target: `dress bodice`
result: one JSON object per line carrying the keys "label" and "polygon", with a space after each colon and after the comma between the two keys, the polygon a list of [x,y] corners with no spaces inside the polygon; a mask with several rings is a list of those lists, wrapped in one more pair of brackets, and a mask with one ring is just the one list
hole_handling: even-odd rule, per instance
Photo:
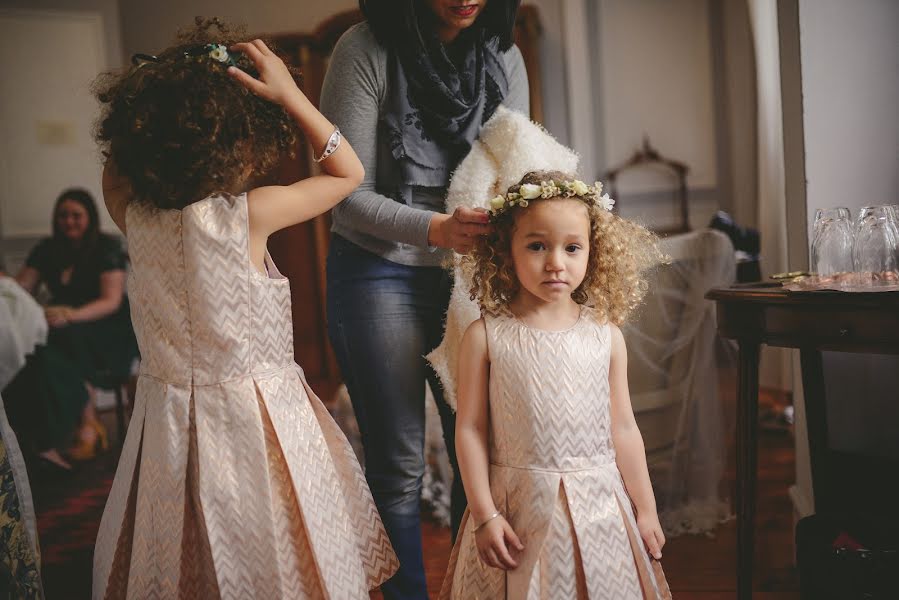
{"label": "dress bodice", "polygon": [[293,364],[293,346],[289,283],[266,257],[269,276],[262,274],[251,263],[248,249],[247,200],[245,194],[239,196],[221,195],[212,196],[179,210],[160,210],[136,204],[128,206],[127,229],[132,266],[129,284],[134,328],[142,351],[141,373],[177,385],[210,385],[280,368]]}
{"label": "dress bodice", "polygon": [[611,343],[609,326],[596,323],[590,308],[582,308],[578,321],[570,329],[554,332],[535,329],[510,316],[487,316],[486,322],[490,368],[490,455],[492,463],[507,466],[565,471],[583,469],[615,461],[615,452],[611,441],[610,400],[608,376]]}

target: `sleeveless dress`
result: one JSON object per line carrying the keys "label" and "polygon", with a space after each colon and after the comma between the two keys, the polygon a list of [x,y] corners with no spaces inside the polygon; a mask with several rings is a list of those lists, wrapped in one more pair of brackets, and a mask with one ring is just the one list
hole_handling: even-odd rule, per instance
{"label": "sleeveless dress", "polygon": [[127,231],[133,271],[129,278],[132,316],[142,358],[134,410],[115,478],[102,518],[94,558],[93,598],[234,598],[368,598],[368,590],[389,578],[398,564],[351,447],[294,362],[289,284],[266,255],[267,276],[257,271],[248,258],[247,196],[212,196],[178,211],[128,206]]}
{"label": "sleeveless dress", "polygon": [[553,332],[535,329],[510,316],[485,316],[490,371],[489,384],[489,477],[493,500],[525,546],[515,570],[505,571],[487,566],[479,559],[469,513],[465,513],[440,596],[445,599],[567,599],[618,600],[671,598],[659,564],[651,560],[639,536],[632,506],[617,467],[611,435],[609,372],[611,329],[597,323],[590,308],[582,308],[578,322],[568,330]]}

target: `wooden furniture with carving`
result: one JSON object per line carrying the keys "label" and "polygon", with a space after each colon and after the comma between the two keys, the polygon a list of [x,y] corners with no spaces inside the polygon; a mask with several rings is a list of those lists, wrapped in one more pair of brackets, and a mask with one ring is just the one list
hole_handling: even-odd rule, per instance
{"label": "wooden furniture with carving", "polygon": [[690,231],[686,176],[689,171],[689,167],[681,162],[661,156],[657,150],[651,146],[648,137],[644,137],[642,148],[638,150],[625,162],[607,171],[602,177],[604,181],[608,182],[610,196],[616,200],[613,209],[617,214],[621,206],[621,198],[619,197],[617,183],[619,178],[623,172],[635,169],[659,166],[673,174],[677,179],[676,198],[678,206],[679,222],[674,225],[660,228],[652,228],[656,233],[663,236]]}

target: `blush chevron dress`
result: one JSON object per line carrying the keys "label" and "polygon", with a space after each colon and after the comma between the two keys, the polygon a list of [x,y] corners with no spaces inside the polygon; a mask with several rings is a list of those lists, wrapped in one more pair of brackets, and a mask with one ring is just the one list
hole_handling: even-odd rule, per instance
{"label": "blush chevron dress", "polygon": [[361,599],[396,570],[397,562],[352,449],[294,362],[289,284],[266,255],[269,276],[259,273],[248,258],[247,195],[210,197],[180,210],[159,210],[132,204],[127,209],[127,231],[132,268],[129,284],[133,320],[142,356],[133,416],[101,523],[94,558],[93,598],[216,599]]}
{"label": "blush chevron dress", "polygon": [[579,320],[567,331],[551,332],[531,328],[511,316],[485,317],[490,368],[489,389],[489,477],[493,500],[525,546],[515,570],[505,571],[484,565],[478,557],[470,516],[466,511],[441,591],[441,599],[565,600],[569,599],[626,600],[671,598],[660,564],[650,559],[639,536],[632,507],[616,464],[611,435],[610,398],[608,375],[611,346],[610,326],[598,324],[590,308],[582,308]]}

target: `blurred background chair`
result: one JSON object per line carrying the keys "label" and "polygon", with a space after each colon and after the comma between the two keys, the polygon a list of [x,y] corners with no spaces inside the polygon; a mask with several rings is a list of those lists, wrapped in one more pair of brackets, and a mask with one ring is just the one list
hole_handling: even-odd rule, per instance
{"label": "blurred background chair", "polygon": [[663,524],[668,534],[708,532],[729,515],[729,506],[719,489],[726,457],[726,434],[729,420],[719,392],[719,376],[722,354],[716,331],[714,304],[703,297],[710,288],[734,282],[736,265],[733,245],[727,235],[715,230],[705,229],[664,238],[660,244],[671,262],[657,268],[651,275],[646,302],[632,321],[623,328],[628,350],[628,378],[632,404],[646,447],[647,458]]}

